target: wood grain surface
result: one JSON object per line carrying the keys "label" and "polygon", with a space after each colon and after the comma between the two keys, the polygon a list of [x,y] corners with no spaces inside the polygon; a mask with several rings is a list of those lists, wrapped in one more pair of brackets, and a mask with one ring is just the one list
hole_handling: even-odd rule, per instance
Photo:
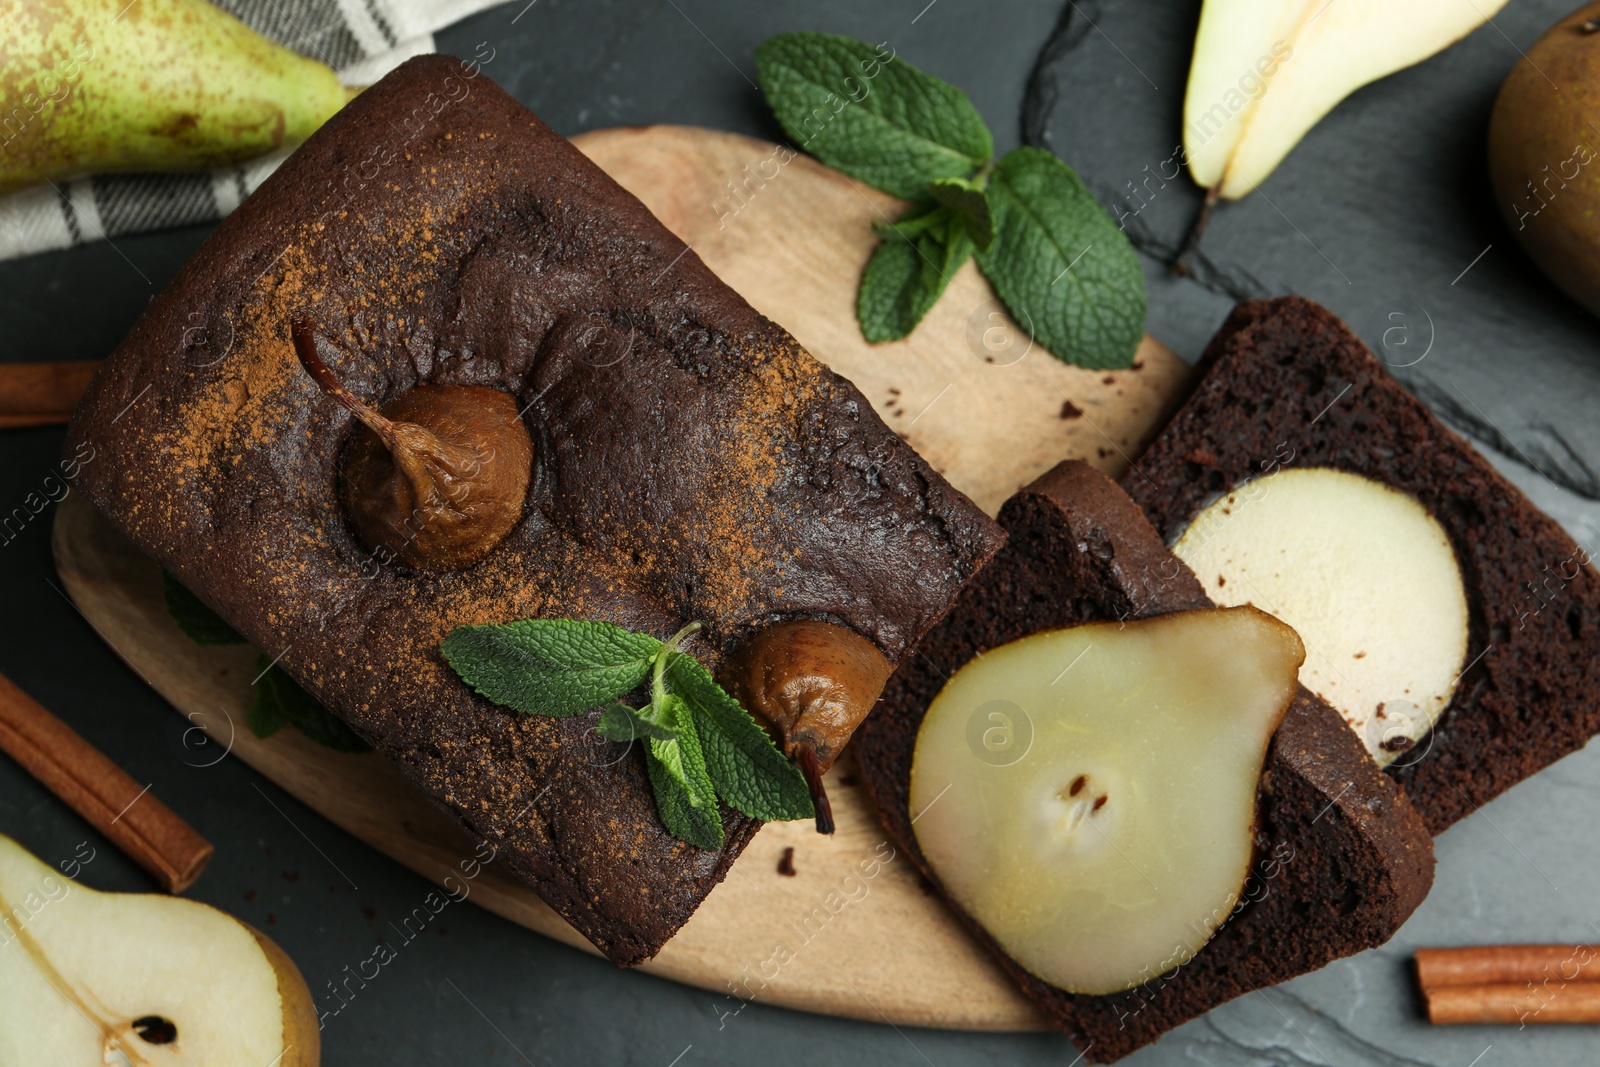
{"label": "wood grain surface", "polygon": [[[895,217],[900,202],[814,163],[748,137],[684,127],[658,126],[598,131],[575,139],[580,148],[642,200],[733,288],[861,389],[887,423],[991,514],[1010,493],[1064,457],[1076,456],[1118,473],[1180,394],[1188,369],[1166,348],[1146,337],[1133,370],[1109,374],[1072,368],[1052,358],[1008,318],[971,262],[954,277],[944,297],[908,340],[878,347],[863,342],[853,315],[856,281],[875,241],[871,220]],[[895,1024],[998,1030],[1042,1029],[1042,1020],[893,850],[855,781],[848,751],[828,778],[839,830],[825,839],[804,823],[766,825],[689,923],[644,970],[726,995],[725,1011],[736,1012],[742,999]],[[53,541],[57,567],[73,599],[108,643],[198,728],[190,741],[240,758],[340,827],[424,877],[440,883],[473,854],[473,844],[456,825],[379,756],[338,755],[288,729],[261,741],[245,725],[255,654],[250,648],[197,647],[176,628],[163,608],[159,570],[74,493],[58,508]],[[588,943],[536,897],[490,864],[471,885],[470,900],[528,928],[592,952]]]}

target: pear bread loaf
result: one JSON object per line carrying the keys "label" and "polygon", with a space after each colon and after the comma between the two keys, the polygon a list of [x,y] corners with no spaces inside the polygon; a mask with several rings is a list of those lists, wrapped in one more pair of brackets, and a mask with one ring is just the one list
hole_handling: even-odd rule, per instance
{"label": "pear bread loaf", "polygon": [[[720,880],[760,824],[724,807],[722,850],[700,851],[670,835],[659,819],[642,752],[595,734],[596,712],[563,719],[517,712],[477,696],[440,657],[440,643],[456,626],[541,618],[594,619],[666,639],[694,620],[704,625],[685,648],[713,670],[750,634],[777,620],[821,620],[855,632],[894,664],[947,609],[959,589],[1004,540],[999,528],[892,433],[860,394],[734,293],[636,199],[471,64],[431,55],[412,59],[355,98],[222,223],[149,308],[93,381],[73,420],[66,449],[93,448],[76,486],[120,529],[375,747],[613,961],[627,966],[654,956]],[[474,386],[500,395],[533,444],[525,501],[500,540],[469,565],[429,570],[363,544],[340,501],[351,489],[339,458],[357,422],[298,362],[290,322],[306,322],[331,379],[375,409],[424,386]]]}
{"label": "pear bread loaf", "polygon": [[[1419,815],[1328,705],[1300,686],[1268,747],[1260,781],[1254,830],[1254,859],[1239,902],[1205,945],[1187,963],[1121,993],[1077,995],[1053,986],[1014,961],[979,923],[951,904],[1032,1000],[1097,1063],[1115,1060],[1218,1004],[1386,941],[1424,898],[1434,877],[1431,839]],[[941,893],[940,880],[919,848],[909,801],[914,753],[924,716],[951,676],[979,655],[1029,635],[1085,623],[1142,619],[1212,606],[1194,575],[1164,548],[1151,525],[1117,484],[1080,461],[1062,463],[1010,498],[999,515],[1009,541],[891,678],[877,711],[863,724],[854,741],[864,784],[891,836]]]}

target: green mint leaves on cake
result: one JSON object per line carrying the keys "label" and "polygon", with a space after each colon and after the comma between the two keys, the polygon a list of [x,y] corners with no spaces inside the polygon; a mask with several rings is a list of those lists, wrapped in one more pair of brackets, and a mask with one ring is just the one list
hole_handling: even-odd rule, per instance
{"label": "green mint leaves on cake", "polygon": [[[465,682],[488,700],[524,713],[561,717],[602,709],[594,730],[609,741],[646,743],[647,768],[662,821],[674,836],[704,850],[720,849],[724,838],[718,799],[749,817],[770,821],[812,818],[815,810],[803,775],[783,757],[764,729],[718,685],[708,670],[680,646],[700,625],[692,624],[667,641],[599,621],[574,619],[528,619],[509,623],[456,627],[442,643],[443,657]],[[635,709],[620,699],[648,684],[648,703]]]}
{"label": "green mint leaves on cake", "polygon": [[[317,701],[269,657],[262,655],[257,660],[257,674],[246,719],[250,729],[259,738],[269,737],[286,725],[292,725],[308,738],[337,752],[362,753],[372,750],[364,740]],[[245,645],[246,639],[168,572],[162,571],[163,599],[169,614],[182,632],[197,644],[204,646]]]}
{"label": "green mint leaves on cake", "polygon": [[890,49],[846,37],[798,31],[769,38],[755,52],[761,88],[778,121],[797,146],[828,165],[911,203],[899,220],[873,224],[882,239],[863,272],[856,309],[864,337],[875,344],[908,336],[938,299],[957,270],[973,255],[1014,318],[1059,359],[1096,370],[1129,368],[1143,332],[1146,301],[1141,268],[1130,242],[1069,166],[1047,151],[1018,147],[996,161],[990,131],[963,91],[896,58]]}

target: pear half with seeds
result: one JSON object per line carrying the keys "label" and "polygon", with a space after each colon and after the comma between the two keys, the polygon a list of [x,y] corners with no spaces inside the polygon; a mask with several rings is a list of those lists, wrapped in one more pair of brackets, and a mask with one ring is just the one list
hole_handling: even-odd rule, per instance
{"label": "pear half with seeds", "polygon": [[[1295,693],[1304,650],[1292,628],[1252,607],[1182,612],[1128,623],[1106,622],[1041,632],[992,650],[961,667],[933,702],[918,733],[909,797],[918,846],[952,899],[986,929],[1012,959],[1050,984],[1073,993],[1104,994],[1132,988],[1191,959],[1239,902],[1253,857],[1253,828],[1260,774],[1268,745]],[[995,729],[1020,748],[998,759],[989,732]]]}
{"label": "pear half with seeds", "polygon": [[58,1067],[316,1067],[320,1057],[319,1029],[309,990],[292,961],[267,937],[209,905],[165,895],[103,893],[85,887],[46,865],[9,838],[0,836],[0,1064]]}

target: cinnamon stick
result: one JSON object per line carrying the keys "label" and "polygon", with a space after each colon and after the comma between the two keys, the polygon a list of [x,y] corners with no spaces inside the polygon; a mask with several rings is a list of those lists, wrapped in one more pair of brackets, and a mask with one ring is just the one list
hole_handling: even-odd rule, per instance
{"label": "cinnamon stick", "polygon": [[1424,991],[1429,1022],[1437,1025],[1465,1024],[1600,1023],[1600,982],[1573,981],[1563,984],[1558,980],[1547,984],[1533,983],[1444,986]]}
{"label": "cinnamon stick", "polygon": [[1538,945],[1519,944],[1440,948],[1423,948],[1415,951],[1418,979],[1424,990],[1445,986],[1486,985],[1600,980],[1600,947],[1588,945],[1556,944]]}
{"label": "cinnamon stick", "polygon": [[193,883],[213,854],[213,846],[176,814],[90,743],[0,674],[0,746],[23,767],[156,878],[170,892],[179,893]]}
{"label": "cinnamon stick", "polygon": [[91,378],[100,365],[98,360],[0,364],[0,428],[63,423],[67,421]]}

